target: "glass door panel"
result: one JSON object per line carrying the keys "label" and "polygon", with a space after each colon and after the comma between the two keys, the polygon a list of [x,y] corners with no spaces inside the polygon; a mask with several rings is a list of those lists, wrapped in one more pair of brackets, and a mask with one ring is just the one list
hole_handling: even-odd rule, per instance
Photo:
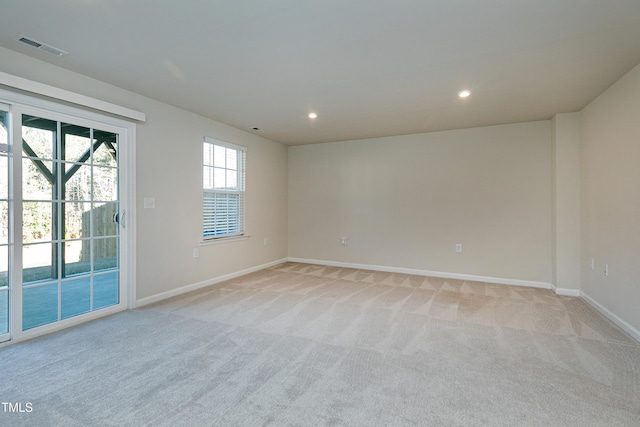
{"label": "glass door panel", "polygon": [[23,330],[29,329],[56,321],[58,317],[57,279],[58,275],[57,256],[55,238],[58,231],[55,219],[57,212],[57,193],[58,181],[56,176],[58,165],[53,159],[56,153],[58,129],[57,122],[30,116],[22,116],[22,243],[22,280],[23,284],[22,299],[22,322]]}
{"label": "glass door panel", "polygon": [[118,176],[118,134],[83,126],[24,115],[22,119],[23,154],[22,231],[23,258],[22,319],[24,330],[84,314],[99,309],[119,304],[120,300],[118,247],[119,243],[119,228],[117,222],[119,207]]}

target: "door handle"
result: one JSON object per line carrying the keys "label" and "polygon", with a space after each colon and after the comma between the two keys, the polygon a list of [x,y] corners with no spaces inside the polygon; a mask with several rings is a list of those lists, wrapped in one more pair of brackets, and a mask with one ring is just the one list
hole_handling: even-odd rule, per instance
{"label": "door handle", "polygon": [[123,210],[121,214],[120,212],[115,212],[113,216],[113,221],[114,223],[119,225],[124,228],[125,228],[125,217],[126,211]]}

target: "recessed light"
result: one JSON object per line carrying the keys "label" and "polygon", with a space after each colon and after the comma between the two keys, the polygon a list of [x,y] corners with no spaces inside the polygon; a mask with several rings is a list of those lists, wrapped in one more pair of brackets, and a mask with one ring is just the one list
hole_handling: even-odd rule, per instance
{"label": "recessed light", "polygon": [[312,112],[308,114],[308,116],[310,119],[314,119],[317,118],[317,114],[313,112]]}
{"label": "recessed light", "polygon": [[457,93],[460,98],[466,98],[470,96],[471,95],[471,91],[469,90],[463,90]]}

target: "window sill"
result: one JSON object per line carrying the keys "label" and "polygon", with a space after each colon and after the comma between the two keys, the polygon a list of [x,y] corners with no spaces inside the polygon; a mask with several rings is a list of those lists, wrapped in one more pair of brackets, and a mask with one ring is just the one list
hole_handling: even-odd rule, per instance
{"label": "window sill", "polygon": [[216,245],[226,243],[236,242],[246,240],[250,238],[252,236],[246,235],[242,235],[244,236],[225,237],[214,239],[200,241],[198,244],[199,247],[202,246]]}

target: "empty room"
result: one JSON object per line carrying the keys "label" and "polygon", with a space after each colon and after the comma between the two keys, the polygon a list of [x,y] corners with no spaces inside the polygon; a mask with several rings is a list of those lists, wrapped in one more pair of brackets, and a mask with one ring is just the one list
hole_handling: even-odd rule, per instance
{"label": "empty room", "polygon": [[634,0],[445,1],[329,0],[151,1],[25,0],[0,2],[0,426],[639,426],[640,420],[640,1]]}

